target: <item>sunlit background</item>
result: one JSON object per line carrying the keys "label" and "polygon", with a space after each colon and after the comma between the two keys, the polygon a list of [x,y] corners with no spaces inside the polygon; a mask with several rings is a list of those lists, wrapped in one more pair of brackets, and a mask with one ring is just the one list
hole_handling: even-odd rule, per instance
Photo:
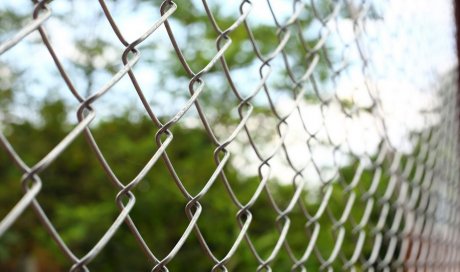
{"label": "sunlit background", "polygon": [[[155,136],[162,124],[171,122],[172,140],[166,149],[174,171],[160,158],[132,190],[137,199],[130,214],[149,250],[143,250],[126,224],[120,226],[114,236],[87,266],[92,271],[148,271],[165,259],[169,271],[208,271],[222,260],[229,271],[238,271],[306,269],[313,271],[332,269],[339,270],[392,267],[386,260],[402,261],[409,258],[403,241],[394,242],[394,230],[400,210],[389,202],[405,197],[422,198],[422,193],[403,187],[426,178],[431,166],[409,169],[398,185],[391,185],[395,176],[406,170],[413,157],[425,162],[424,148],[431,150],[432,132],[445,120],[446,95],[442,92],[457,66],[453,5],[451,0],[359,1],[253,1],[245,23],[252,29],[253,40],[243,24],[228,33],[232,43],[224,54],[229,70],[219,62],[202,76],[204,88],[197,99],[209,123],[207,128],[195,105],[185,108],[191,96],[189,83],[192,77],[183,67],[163,24],[138,46],[140,58],[133,68],[141,94],[136,90],[128,74],[91,105],[96,115],[89,126],[100,151],[110,168],[106,168],[81,132],[40,175],[43,185],[36,198],[69,250],[59,248],[36,209],[28,207],[0,238],[0,271],[67,271],[99,241],[121,211],[114,200],[120,190],[114,179],[127,186],[162,148]],[[38,163],[79,123],[77,113],[81,103],[69,89],[38,32],[34,31],[0,56],[0,130],[22,160],[31,167]],[[126,48],[111,27],[100,4],[104,2],[128,44],[138,39],[160,18],[161,1],[77,1],[53,0],[48,5],[52,15],[44,24],[49,41],[77,93],[85,99],[94,95],[123,68],[122,55]],[[248,7],[233,1],[197,1],[176,2],[177,10],[167,19],[178,46],[194,74],[204,69],[219,52],[218,34],[206,13],[206,3],[222,31],[231,26]],[[23,173],[2,150],[0,157],[0,218],[5,217],[22,197],[21,178]],[[30,0],[0,2],[0,45],[12,39],[32,18],[34,6]],[[211,186],[200,201],[202,210],[196,223],[208,245],[207,251],[199,235],[185,231],[193,220],[183,211],[193,196],[200,195],[207,182]],[[245,241],[236,243],[248,219],[234,198],[247,205],[252,218]],[[243,97],[250,97],[252,113],[247,121],[243,118],[248,111],[235,94],[235,89]],[[397,223],[396,230],[407,230],[413,216],[410,211],[404,214],[405,223]],[[224,167],[226,178],[216,177],[227,152],[230,160]],[[287,31],[293,32],[281,51],[277,52]],[[279,26],[289,22],[299,9],[299,16],[284,30]],[[225,154],[216,152],[226,140]],[[181,237],[188,239],[176,252]],[[258,196],[258,187],[268,191]],[[185,109],[185,116],[173,118]],[[296,264],[291,256],[303,261]],[[259,53],[269,61],[262,62]],[[74,259],[64,252],[76,254]]]}

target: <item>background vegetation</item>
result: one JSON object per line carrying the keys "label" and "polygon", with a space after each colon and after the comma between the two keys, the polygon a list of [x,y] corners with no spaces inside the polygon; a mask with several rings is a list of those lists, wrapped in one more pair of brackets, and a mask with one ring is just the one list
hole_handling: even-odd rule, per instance
{"label": "background vegetation", "polygon": [[[55,162],[40,175],[44,183],[38,199],[62,237],[77,256],[83,256],[105,232],[119,212],[114,201],[117,191],[108,180],[84,138],[80,136]],[[58,76],[44,79],[54,84],[32,81],[34,71],[22,70],[7,59],[0,59],[0,103],[1,129],[27,164],[33,165],[52,149],[76,124],[70,113],[75,112],[76,105],[66,95],[52,95],[66,90]],[[184,210],[186,202],[160,160],[134,191],[137,199],[131,215],[147,243],[159,258],[166,256],[181,236],[188,223]],[[139,109],[139,102],[116,108],[116,113],[104,114],[90,127],[101,149],[120,180],[129,182],[156,151],[155,134],[157,129]],[[0,238],[0,271],[63,271],[71,266],[41,225],[32,210],[28,209],[5,235]],[[211,156],[215,148],[202,127],[191,126],[184,122],[173,127],[174,140],[167,150],[176,169],[190,192],[197,193],[216,168]],[[222,183],[218,180],[202,201],[203,211],[198,223],[211,248],[217,256],[224,257],[240,230],[236,218],[237,210],[232,203]],[[65,64],[80,86],[86,96],[108,75],[115,74],[121,61],[105,58],[102,65],[94,60],[109,50],[119,51],[115,42],[105,40],[99,36],[77,31],[73,39],[80,53],[77,58],[66,60]],[[331,218],[340,218],[350,193],[344,189],[352,181],[359,163],[352,159],[350,164],[339,170],[340,175],[331,183],[334,189],[327,211],[319,219],[321,230],[314,252],[306,265],[309,271],[318,271],[322,260],[331,254],[338,230]],[[183,40],[188,45],[184,52],[192,61],[192,69],[199,70],[207,64],[216,35],[207,23],[207,18],[194,2],[180,4],[172,20],[185,30]],[[167,52],[167,59],[159,64],[157,56],[147,52],[157,50],[159,45],[148,43],[140,50],[147,53],[141,65],[153,67],[152,73],[158,78],[157,85],[165,88],[159,95],[169,94],[169,102],[161,103],[152,99],[152,105],[157,108],[162,119],[167,120],[172,112],[187,94],[182,92],[188,79],[171,50]],[[88,267],[93,271],[149,271],[154,264],[149,263],[126,226],[122,226],[106,247]],[[251,211],[255,217],[248,232],[261,256],[268,257],[280,236],[275,223],[277,216],[266,194],[262,194]],[[290,216],[291,226],[287,239],[296,257],[302,256],[311,239],[314,226],[307,221],[317,212],[327,186],[319,190],[316,200],[305,193],[301,200],[307,209],[308,216],[297,205]],[[206,78],[212,82],[205,95],[200,98],[204,104],[218,110],[210,111],[212,125],[224,127],[239,121],[231,113],[238,103],[218,77],[222,72],[216,68]],[[0,152],[0,218],[4,216],[21,197],[20,172],[11,162],[4,152]],[[355,204],[349,222],[344,226],[346,234],[341,251],[341,258],[350,258],[355,250],[358,233],[353,229],[363,216],[367,199],[363,194],[371,185],[374,172],[367,168],[362,174]],[[201,249],[195,236],[191,235],[179,253],[167,267],[172,271],[209,271],[213,264]],[[240,28],[231,36],[234,42],[226,54],[230,66],[235,68],[252,66],[258,63],[248,45],[244,30]],[[231,164],[227,164],[226,172],[239,199],[244,203],[249,200],[259,183],[259,177],[243,175]],[[227,266],[231,271],[254,271],[259,265],[244,241]],[[10,9],[0,11],[0,34],[4,39],[28,20],[26,14]],[[273,28],[260,23],[253,29],[264,54],[276,48],[277,38]],[[269,186],[277,202],[283,207],[290,201],[295,187],[272,179]],[[368,258],[373,246],[373,234],[380,212],[379,204],[375,204],[366,228],[367,236],[362,256]],[[286,271],[293,265],[283,247],[271,267],[276,271]],[[300,68],[305,59],[298,43],[294,41],[287,46],[296,62],[292,66]],[[222,26],[229,26],[235,18],[216,8],[216,17]],[[287,83],[282,79],[286,72],[282,72],[273,86],[281,95],[286,92]],[[383,195],[388,174],[385,172],[375,195]],[[322,59],[318,71],[319,77],[325,79],[328,68]],[[34,95],[28,86],[45,89],[46,96]],[[96,108],[106,112],[116,99],[112,99]],[[72,27],[64,18],[72,13],[58,12],[57,19]],[[37,38],[26,41],[31,46],[42,46]],[[255,108],[265,115],[261,101]],[[104,20],[100,14],[87,22]],[[307,25],[313,19],[305,15],[304,21]],[[144,8],[147,3],[133,1]],[[335,268],[339,270],[343,262],[337,262]],[[158,1],[147,5],[159,5]],[[385,252],[385,240],[381,253]]]}

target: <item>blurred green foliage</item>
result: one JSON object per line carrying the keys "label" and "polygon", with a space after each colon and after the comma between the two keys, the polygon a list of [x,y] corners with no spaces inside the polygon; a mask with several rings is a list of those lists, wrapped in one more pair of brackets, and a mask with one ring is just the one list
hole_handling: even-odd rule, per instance
{"label": "blurred green foliage", "polygon": [[[84,137],[80,136],[41,175],[44,185],[37,199],[64,240],[78,257],[86,254],[110,226],[119,212],[114,200],[118,191],[108,179]],[[130,214],[153,253],[160,259],[166,256],[180,238],[188,223],[184,208],[187,202],[160,160],[133,191],[137,200]],[[0,78],[0,115],[3,121],[1,129],[26,163],[33,165],[51,150],[73,127],[68,117],[69,107],[63,98],[38,102],[40,112],[28,114],[40,116],[39,121],[33,118],[19,121],[9,115],[16,103],[11,84],[2,82],[17,80],[16,75]],[[340,170],[340,175],[330,186],[334,187],[326,210],[315,225],[308,223],[318,210],[327,186],[319,190],[317,201],[312,201],[305,193],[301,198],[302,206],[297,204],[290,215],[290,228],[287,239],[294,255],[299,259],[312,240],[312,233],[315,227],[321,227],[313,253],[305,265],[310,272],[320,270],[320,259],[327,259],[332,252],[338,230],[331,218],[340,218],[350,194],[345,188],[355,175],[358,163],[354,162]],[[156,151],[155,137],[156,129],[147,118],[132,117],[133,112],[127,109],[124,113],[96,122],[91,129],[98,144],[115,173],[124,184],[129,183]],[[0,240],[0,271],[27,271],[26,267],[32,262],[38,271],[64,271],[72,265],[59,250],[32,211],[28,209]],[[179,124],[171,128],[175,138],[166,151],[189,193],[197,194],[216,168],[213,158],[214,147],[203,129],[187,127]],[[226,254],[240,231],[236,216],[238,210],[232,203],[222,182],[219,178],[202,200],[203,211],[198,224],[211,249],[220,259]],[[214,41],[218,35],[207,25],[207,16],[190,2],[183,2],[171,19],[193,31],[185,31],[184,44],[179,44],[195,72],[205,67],[215,53]],[[104,249],[88,266],[93,271],[149,271],[154,264],[148,262],[128,228],[124,224]],[[251,209],[253,219],[248,233],[262,258],[267,258],[278,241],[280,234],[275,223],[278,217],[265,191]],[[21,197],[20,172],[2,150],[0,154],[0,219],[6,214]],[[93,85],[97,85],[95,74],[99,68],[92,60],[112,45],[100,39],[89,40],[85,37],[74,37],[78,49],[82,55],[70,68],[82,71],[87,83],[84,91],[88,96]],[[357,196],[350,218],[344,226],[346,233],[341,249],[341,258],[351,258],[355,250],[358,233],[352,228],[362,218],[367,200],[361,193],[370,187],[374,172],[366,169],[360,179],[360,189],[354,189]],[[172,271],[209,271],[214,264],[205,255],[193,233],[168,267]],[[230,113],[238,103],[227,87],[207,85],[207,92],[200,97],[203,103],[219,109],[217,118],[222,125],[232,123]],[[230,34],[234,44],[224,53],[230,67],[236,68],[248,66],[257,61],[248,41],[247,32],[241,27]],[[243,175],[229,163],[225,170],[235,194],[244,204],[250,199],[260,182],[260,178]],[[255,271],[258,263],[244,240],[226,267],[232,271]],[[295,76],[301,76],[309,60],[298,38],[293,35],[292,42],[286,46]],[[279,40],[272,26],[258,25],[253,30],[256,39],[265,41],[258,45],[263,54],[268,54],[276,48]],[[165,78],[188,79],[172,50],[167,62],[160,65],[160,84]],[[278,205],[285,208],[295,192],[294,186],[270,180],[269,187]],[[367,234],[362,256],[368,258],[373,246],[372,230],[376,225],[380,211],[379,203],[375,203],[366,230]],[[284,246],[271,265],[273,271],[287,271],[293,265]],[[2,24],[0,31],[18,26],[23,18],[11,11],[0,13]],[[219,24],[224,28],[230,26],[236,19],[215,9]],[[325,80],[328,69],[322,58],[317,70],[320,78]],[[376,195],[383,195],[388,176],[383,175]],[[290,90],[290,81],[274,83],[275,89]],[[106,63],[102,69],[112,75],[118,70],[110,63]],[[223,74],[218,65],[207,76]],[[334,268],[340,271],[342,263],[338,261]],[[307,41],[307,46],[313,46],[315,40]],[[267,113],[261,108],[256,107],[256,112]],[[148,52],[153,46],[147,46],[142,49]],[[304,18],[306,25],[313,18]],[[168,90],[176,96],[177,90]],[[380,252],[385,252],[385,243]],[[149,65],[149,54],[145,59]],[[280,75],[286,77],[286,70]]]}
{"label": "blurred green foliage", "polygon": [[[105,176],[101,167],[81,135],[42,175],[43,187],[38,199],[65,241],[79,257],[87,252],[104,233],[118,214],[114,199],[118,191]],[[188,223],[184,210],[186,201],[168,173],[163,162],[159,161],[134,191],[137,201],[131,215],[147,243],[158,257],[164,257],[179,239]],[[118,177],[126,184],[132,179],[156,150],[154,140],[155,129],[147,119],[129,120],[129,112],[125,116],[103,121],[91,129],[101,149]],[[40,271],[61,271],[70,265],[29,209],[0,240],[0,271],[18,271],[25,258],[34,256]],[[216,167],[212,159],[213,147],[203,130],[178,127],[173,128],[174,139],[167,151],[175,168],[188,190],[194,195],[198,192],[211,175]],[[27,122],[9,126],[7,132],[12,144],[27,163],[31,164],[44,155],[66,135],[71,127],[66,121],[66,110],[62,100],[44,104],[41,112],[44,122],[40,125]],[[231,246],[239,231],[236,216],[237,210],[231,201],[221,181],[217,180],[215,184],[202,200],[203,211],[198,223],[211,249],[222,258]],[[123,225],[102,253],[88,266],[95,271],[146,271],[151,267],[127,227]],[[261,256],[268,257],[279,236],[275,223],[277,216],[264,192],[251,210],[254,217],[249,230],[249,234]],[[316,244],[316,254],[321,254],[325,259],[331,253],[338,229],[333,226],[330,214],[339,219],[350,193],[343,190],[345,185],[338,181],[333,185],[333,194],[328,205],[328,209],[319,220],[320,234]],[[4,216],[20,197],[20,173],[5,154],[0,152],[0,177],[2,181],[0,193],[0,214]],[[178,255],[167,267],[172,271],[208,271],[212,266],[192,234]],[[287,238],[296,256],[300,257],[310,241],[314,225],[306,224],[308,220],[297,205],[290,216],[291,224]],[[226,172],[239,199],[244,202],[249,200],[259,182],[258,177],[243,177],[229,164]],[[254,271],[258,265],[244,240],[227,267],[233,271]],[[277,204],[284,207],[292,197],[295,187],[272,180],[269,185]],[[345,224],[346,234],[341,250],[343,255],[350,257],[355,249],[357,236],[350,222]],[[376,203],[366,228],[368,237],[363,250],[363,256],[369,256],[373,244],[370,230],[375,227],[380,211]],[[272,265],[273,271],[284,271],[292,265],[283,247]],[[360,191],[356,191],[358,198],[354,204],[351,216],[356,223],[362,218],[366,202]],[[340,169],[342,180],[351,182],[356,170],[356,164]],[[304,197],[302,201],[311,217],[318,209],[319,201],[311,203]],[[362,173],[360,185],[369,187],[373,176],[373,171],[367,170]],[[312,271],[318,271],[320,263],[314,253],[305,266]],[[384,193],[384,187],[377,192]]]}

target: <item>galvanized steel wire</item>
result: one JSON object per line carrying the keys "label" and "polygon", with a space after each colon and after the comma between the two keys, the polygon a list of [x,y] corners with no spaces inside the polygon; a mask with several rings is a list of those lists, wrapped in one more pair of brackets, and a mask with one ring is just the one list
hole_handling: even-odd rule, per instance
{"label": "galvanized steel wire", "polygon": [[[436,87],[440,103],[432,111],[439,115],[439,121],[412,135],[414,141],[419,144],[418,150],[408,154],[394,146],[388,132],[379,89],[364,81],[372,105],[348,107],[337,92],[325,94],[318,75],[319,66],[324,65],[328,71],[328,80],[336,91],[340,86],[340,78],[346,77],[352,63],[367,78],[375,77],[373,59],[367,53],[369,35],[366,26],[373,9],[371,1],[323,0],[289,1],[293,11],[286,19],[279,18],[271,0],[267,0],[273,22],[272,31],[279,37],[275,49],[268,54],[261,53],[260,42],[254,35],[248,17],[258,17],[258,11],[253,10],[253,1],[246,0],[238,2],[239,16],[225,29],[220,26],[207,0],[200,2],[206,13],[208,26],[216,33],[216,53],[201,70],[193,70],[190,65],[194,60],[185,56],[177,40],[177,34],[170,20],[181,5],[180,1],[163,1],[158,11],[160,16],[145,33],[133,41],[128,41],[104,0],[99,0],[100,8],[123,49],[121,56],[121,69],[99,89],[86,97],[77,89],[58,55],[59,49],[48,39],[46,22],[53,14],[52,9],[54,2],[36,0],[30,22],[9,39],[0,43],[0,54],[5,54],[31,33],[38,32],[69,92],[79,104],[77,112],[78,122],[66,136],[40,160],[31,166],[26,164],[4,134],[0,132],[0,143],[9,158],[23,174],[20,178],[24,191],[22,198],[0,221],[0,237],[6,233],[28,208],[33,210],[50,237],[72,264],[69,271],[88,271],[91,261],[96,258],[124,223],[129,228],[139,246],[152,264],[152,271],[168,271],[168,265],[180,251],[185,242],[193,235],[198,240],[204,257],[212,261],[211,271],[227,271],[226,264],[234,257],[242,243],[247,244],[258,264],[257,271],[271,271],[271,264],[283,250],[289,255],[292,265],[284,270],[307,271],[306,261],[315,257],[321,264],[321,269],[329,271],[338,264],[342,270],[434,270],[457,271],[460,266],[459,200],[458,121],[456,76],[452,73],[445,76]],[[116,198],[119,214],[104,234],[84,256],[77,256],[62,238],[36,198],[47,181],[39,177],[66,149],[81,134],[93,152],[87,156],[96,156],[112,186],[118,190]],[[307,183],[305,170],[309,164],[317,165],[316,158],[312,157],[307,165],[299,167],[286,139],[289,130],[293,125],[289,118],[299,118],[306,149],[311,150],[313,142],[320,141],[320,136],[309,128],[310,117],[304,113],[306,94],[311,89],[324,120],[327,110],[336,107],[346,116],[345,120],[358,120],[362,114],[371,114],[380,134],[377,154],[355,153],[352,147],[345,149],[349,156],[359,162],[352,180],[346,180],[337,170],[333,176],[328,176],[317,166],[321,185],[319,210],[309,211],[304,202]],[[108,95],[114,85],[128,77],[156,131],[156,151],[134,179],[127,181],[120,180],[110,166],[92,134],[90,125],[98,114],[93,105],[100,97]],[[155,248],[145,242],[130,214],[136,199],[134,190],[154,166],[162,160],[186,203],[184,208],[189,221],[180,238],[167,255],[161,258],[155,254]],[[188,100],[168,121],[160,120],[159,115],[149,103],[133,69],[142,58],[140,46],[161,28],[165,29],[176,57],[189,79]],[[174,144],[171,128],[177,125],[186,113],[193,109],[197,111],[201,123],[214,147],[215,170],[198,193],[192,194],[181,179],[168,155],[167,147]],[[199,202],[218,181],[223,183],[234,207],[239,211],[235,214],[240,233],[235,237],[227,237],[234,242],[224,256],[216,256],[197,223],[202,213],[207,213]],[[238,102],[239,123],[223,138],[218,137],[206,113],[207,106],[198,100],[206,91],[206,76],[219,63],[232,95]],[[241,134],[247,134],[248,146],[257,156],[259,185],[248,202],[241,202],[227,177],[225,169],[233,154],[229,146]],[[236,84],[224,53],[232,46],[232,33],[241,28],[245,30],[255,58],[259,60],[259,79],[254,89],[242,91]],[[271,204],[269,208],[277,214],[275,225],[280,233],[269,256],[261,256],[250,235],[253,206],[262,194],[267,194]],[[248,127],[248,121],[253,117],[254,97],[263,95],[269,103],[267,108],[276,120],[276,141],[265,143],[270,146],[268,154],[262,152],[254,140],[254,130]],[[291,199],[285,207],[280,207],[268,186],[275,156],[284,156],[294,175],[291,181],[294,189]],[[291,211],[299,206],[305,220],[305,229],[310,241],[301,255],[295,254],[286,238],[290,229]],[[267,81],[273,76],[275,59],[281,60],[286,79],[290,82],[291,108],[279,111],[279,103]],[[305,13],[311,14],[321,25],[314,45],[304,37]],[[292,66],[288,44],[294,39],[299,41],[303,51],[302,70],[299,77],[298,67]],[[333,148],[334,154],[343,152],[343,146],[350,145],[350,139],[346,139],[344,145],[338,144],[323,119],[321,127],[326,131],[323,144]],[[319,232],[330,232],[335,241],[328,256],[321,252],[316,245]],[[337,26],[337,20],[347,15],[353,26],[353,36],[351,40],[343,38]],[[329,206],[334,191],[339,185],[343,209],[338,216]],[[352,256],[341,251],[346,236],[351,236],[356,242]],[[361,185],[361,176],[364,171],[372,172],[373,180],[369,189]],[[368,224],[371,210],[380,209],[378,223],[369,230]],[[327,45],[332,34],[343,41],[334,53]],[[361,218],[354,218],[351,213],[357,204],[366,208]],[[321,228],[320,218],[328,218],[334,227],[330,230]],[[365,255],[362,248],[365,241],[373,243],[371,255]],[[348,60],[348,50],[359,51],[359,59]],[[333,161],[334,170],[340,169],[340,162]],[[377,187],[385,187],[384,195],[377,192]],[[390,179],[381,178],[385,173]]]}

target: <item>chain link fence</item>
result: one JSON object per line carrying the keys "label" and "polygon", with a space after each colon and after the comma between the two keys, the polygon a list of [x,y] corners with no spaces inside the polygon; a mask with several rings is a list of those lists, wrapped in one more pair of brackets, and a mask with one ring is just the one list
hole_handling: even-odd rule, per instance
{"label": "chain link fence", "polygon": [[[14,51],[22,44],[32,43],[46,49],[46,61],[51,61],[68,100],[78,106],[66,112],[78,116],[66,134],[37,160],[26,163],[34,137],[21,144],[15,142],[16,135],[3,112],[0,138],[3,162],[19,170],[21,174],[3,177],[22,185],[23,194],[3,207],[0,224],[0,244],[8,245],[8,236],[26,215],[33,211],[36,228],[44,229],[43,240],[54,241],[56,258],[64,258],[69,271],[89,271],[101,255],[107,254],[109,245],[118,243],[117,233],[127,233],[152,271],[169,271],[184,252],[194,252],[186,265],[191,271],[200,271],[202,262],[210,271],[309,271],[324,270],[381,271],[411,270],[456,271],[460,266],[459,208],[457,78],[455,64],[446,63],[446,58],[452,60],[453,34],[446,38],[444,28],[430,24],[452,20],[446,13],[435,21],[442,6],[452,9],[448,0],[437,4],[413,1],[364,1],[342,0],[246,1],[223,3],[207,0],[185,3],[170,0],[157,3],[135,2],[142,8],[149,4],[150,18],[156,18],[140,35],[130,38],[147,25],[126,24],[127,20],[116,16],[117,10],[124,9],[123,3],[99,0],[97,6],[86,3],[88,10],[94,8],[107,30],[96,35],[111,35],[117,62],[109,72],[110,77],[97,80],[76,75],[59,40],[67,37],[65,33],[53,31],[65,16],[56,15],[66,4],[73,14],[78,3],[62,1],[35,1],[24,14],[29,18],[2,37],[0,44],[4,77],[13,60],[34,57],[34,50]],[[84,241],[92,246],[84,250],[75,248],[62,233],[67,229],[59,222],[45,191],[51,180],[44,177],[56,163],[69,164],[74,158],[62,158],[72,145],[83,139],[88,148],[83,157],[97,162],[91,170],[106,178],[101,181],[82,180],[69,186],[66,193],[76,199],[74,203],[63,203],[69,213],[77,213],[84,183],[95,183],[91,188],[112,186],[111,208],[118,210],[98,238]],[[104,99],[122,103],[123,96],[114,95],[114,89],[123,84],[126,93],[137,95],[137,109],[148,118],[150,132],[142,136],[150,138],[149,157],[130,179],[120,178],[120,171],[129,166],[128,159],[115,167],[108,158],[109,148],[100,148],[110,138],[98,139],[97,134],[104,121],[113,118],[107,105],[97,105]],[[142,192],[146,183],[159,194],[180,204],[185,213],[166,205],[159,207],[143,206],[145,216],[132,215],[138,203],[153,196]],[[174,146],[185,145],[190,150],[198,144],[191,136],[195,130],[203,131],[205,145],[213,151],[205,158],[174,152]],[[169,73],[156,87],[176,89],[167,96],[160,90],[155,93],[140,79],[145,77],[135,66],[153,69],[147,77],[162,77],[161,69]],[[182,162],[195,159],[194,172],[210,158],[213,162],[212,171],[197,179],[178,170]],[[213,190],[231,212],[230,225],[220,228],[222,218],[214,198],[208,199]],[[3,198],[19,189],[2,179]],[[144,222],[158,220],[164,226],[163,230],[144,228]],[[164,236],[169,228],[174,237],[160,244],[150,237]],[[83,67],[97,68],[97,58],[87,55]],[[253,266],[237,266],[245,255]],[[58,173],[56,182],[67,184],[66,175]],[[121,246],[118,263],[130,250]],[[174,62],[177,72],[170,72],[165,61]],[[149,51],[156,51],[153,62],[146,61]],[[30,112],[23,118],[39,124]],[[164,45],[165,50],[154,47],[155,42]],[[171,193],[161,183],[171,184]],[[164,213],[176,219],[165,221]],[[93,231],[87,228],[82,239]],[[35,96],[32,87],[25,92]],[[35,34],[33,42],[26,39]]]}

